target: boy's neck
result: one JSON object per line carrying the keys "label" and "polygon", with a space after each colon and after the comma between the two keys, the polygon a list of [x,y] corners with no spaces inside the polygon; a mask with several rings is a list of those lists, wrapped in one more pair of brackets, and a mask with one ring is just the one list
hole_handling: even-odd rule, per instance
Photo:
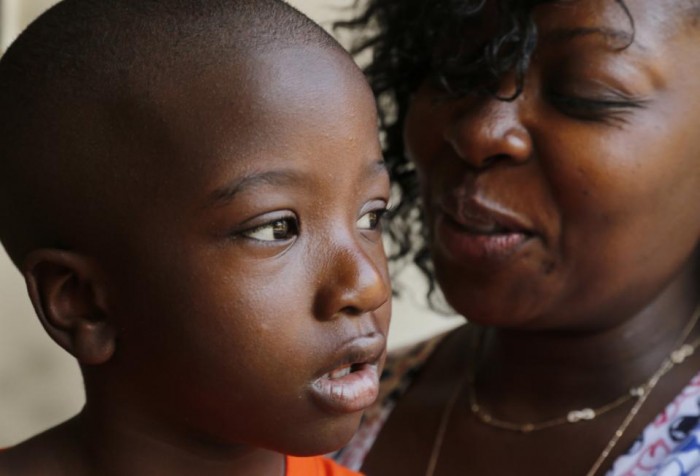
{"label": "boy's neck", "polygon": [[89,476],[97,474],[108,476],[150,476],[156,474],[165,474],[172,476],[206,475],[211,476],[229,476],[259,474],[284,476],[285,470],[285,455],[265,449],[246,446],[218,446],[207,451],[203,444],[187,444],[182,439],[174,438],[168,441],[155,433],[150,433],[137,426],[131,426],[122,418],[120,422],[117,418],[103,419],[86,408],[78,416],[41,436],[37,442],[54,452],[58,448],[63,454],[56,455],[51,459],[60,461],[63,472],[57,472],[54,465],[48,474],[79,476]]}

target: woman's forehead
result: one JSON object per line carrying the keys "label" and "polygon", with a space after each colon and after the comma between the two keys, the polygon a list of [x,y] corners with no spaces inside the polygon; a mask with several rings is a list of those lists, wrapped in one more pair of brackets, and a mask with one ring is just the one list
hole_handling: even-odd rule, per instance
{"label": "woman's forehead", "polygon": [[676,33],[680,24],[696,22],[700,13],[700,0],[557,0],[539,2],[533,11],[539,28],[606,28],[617,34],[633,33],[634,37],[639,29],[667,34]]}

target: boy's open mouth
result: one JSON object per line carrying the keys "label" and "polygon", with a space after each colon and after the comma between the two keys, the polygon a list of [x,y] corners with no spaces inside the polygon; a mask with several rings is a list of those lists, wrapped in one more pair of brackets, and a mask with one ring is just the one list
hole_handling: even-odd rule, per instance
{"label": "boy's open mouth", "polygon": [[363,410],[372,404],[378,395],[379,379],[378,364],[363,363],[344,366],[326,374],[315,381],[311,387],[315,399],[327,410],[337,413],[352,413]]}
{"label": "boy's open mouth", "polygon": [[355,364],[345,365],[326,374],[321,378],[326,378],[332,380],[340,379],[350,374],[363,369],[368,364],[364,363],[357,363]]}
{"label": "boy's open mouth", "polygon": [[324,373],[313,381],[310,388],[313,399],[326,410],[335,413],[352,413],[363,410],[372,404],[378,395],[379,381],[379,362],[384,352],[385,346],[385,337],[379,333],[355,339],[339,349],[338,358],[332,369]]}

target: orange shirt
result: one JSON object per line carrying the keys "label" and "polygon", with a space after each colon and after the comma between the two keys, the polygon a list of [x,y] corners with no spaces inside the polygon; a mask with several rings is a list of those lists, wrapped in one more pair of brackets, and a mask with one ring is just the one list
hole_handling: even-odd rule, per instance
{"label": "orange shirt", "polygon": [[333,461],[327,458],[319,456],[311,457],[296,457],[286,455],[286,476],[361,476],[361,473],[357,473],[339,465]]}
{"label": "orange shirt", "polygon": [[[365,476],[359,473],[348,469],[325,457],[320,456],[310,457],[297,457],[286,455],[286,471],[285,476]],[[0,448],[1,452],[8,448]]]}

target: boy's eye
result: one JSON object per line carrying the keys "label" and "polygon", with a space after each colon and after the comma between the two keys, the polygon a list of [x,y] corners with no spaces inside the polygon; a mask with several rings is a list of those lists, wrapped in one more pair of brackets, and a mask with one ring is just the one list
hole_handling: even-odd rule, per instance
{"label": "boy's eye", "polygon": [[265,242],[284,241],[289,240],[298,235],[298,225],[296,219],[291,217],[275,220],[249,230],[242,232],[241,235],[251,239]]}
{"label": "boy's eye", "polygon": [[375,230],[379,227],[382,217],[386,211],[386,207],[381,209],[371,210],[363,215],[358,219],[357,224],[358,228],[362,230]]}

